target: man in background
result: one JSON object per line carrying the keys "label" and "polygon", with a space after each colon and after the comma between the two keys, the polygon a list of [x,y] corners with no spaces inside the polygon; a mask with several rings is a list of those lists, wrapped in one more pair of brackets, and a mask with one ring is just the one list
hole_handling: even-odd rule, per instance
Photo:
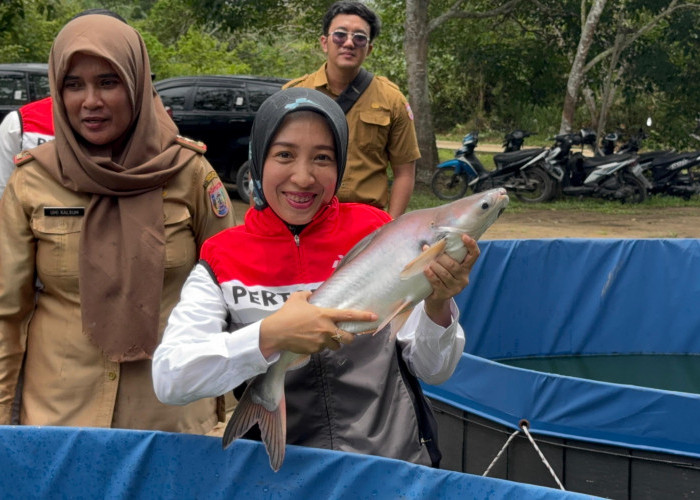
{"label": "man in background", "polygon": [[[340,1],[332,5],[323,17],[323,31],[320,42],[327,59],[323,66],[316,72],[291,81],[284,86],[314,88],[335,99],[345,111],[349,127],[349,145],[347,165],[338,194],[340,201],[366,203],[385,210],[394,218],[404,213],[414,188],[415,176],[415,162],[420,156],[411,109],[406,99],[397,86],[385,77],[374,76],[362,68],[362,64],[373,48],[373,42],[379,34],[381,23],[377,15],[360,2]],[[390,166],[393,174],[393,182],[389,191],[387,170]]]}

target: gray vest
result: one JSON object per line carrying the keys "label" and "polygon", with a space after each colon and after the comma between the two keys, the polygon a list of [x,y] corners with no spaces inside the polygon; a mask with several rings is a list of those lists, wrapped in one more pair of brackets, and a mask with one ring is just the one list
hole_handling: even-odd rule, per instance
{"label": "gray vest", "polygon": [[287,409],[287,443],[292,444],[388,457],[430,466],[430,455],[420,439],[417,418],[408,388],[404,382],[398,365],[395,341],[390,340],[390,332],[386,329],[374,336],[368,335],[357,336],[351,345],[344,345],[337,351],[326,350],[312,356],[307,366],[287,372],[285,388]]}

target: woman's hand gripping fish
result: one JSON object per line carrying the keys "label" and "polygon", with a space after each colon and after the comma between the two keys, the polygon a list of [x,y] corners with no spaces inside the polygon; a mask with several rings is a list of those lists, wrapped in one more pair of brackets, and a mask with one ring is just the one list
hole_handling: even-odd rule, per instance
{"label": "woman's hand gripping fish", "polygon": [[[407,312],[432,293],[432,287],[423,272],[427,265],[444,252],[460,263],[465,258],[466,248],[461,239],[463,233],[477,240],[505,209],[509,200],[504,188],[499,188],[473,195],[439,207],[409,212],[381,227],[356,244],[344,258],[336,270],[309,298],[309,303],[326,308],[363,310],[375,312],[379,319],[374,322],[340,322],[338,327],[351,333],[375,333],[381,330],[395,318]],[[225,430],[223,442],[224,449],[257,423],[273,469],[278,471],[284,459],[286,439],[286,409],[284,391],[285,374],[287,370],[304,362],[309,356],[285,351],[267,372],[254,378],[247,387]]]}

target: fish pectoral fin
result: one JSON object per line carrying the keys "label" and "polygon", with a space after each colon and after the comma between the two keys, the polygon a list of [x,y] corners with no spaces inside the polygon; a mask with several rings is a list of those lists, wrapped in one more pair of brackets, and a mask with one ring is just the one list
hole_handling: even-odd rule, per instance
{"label": "fish pectoral fin", "polygon": [[444,252],[447,242],[446,238],[443,238],[431,246],[406,265],[400,274],[400,279],[405,280],[422,273],[427,265],[438,257]]}
{"label": "fish pectoral fin", "polygon": [[393,320],[390,323],[390,328],[391,340],[395,341],[399,331],[403,326],[406,322],[413,310],[413,306],[409,308],[407,308],[395,316]]}
{"label": "fish pectoral fin", "polygon": [[[377,333],[390,323],[396,318],[401,316],[404,312],[410,313],[413,306],[411,305],[412,303],[410,299],[405,299],[392,313],[387,316],[384,320],[377,328],[374,332],[373,335]],[[401,324],[406,320],[408,316],[406,316]]]}
{"label": "fish pectoral fin", "polygon": [[286,440],[286,402],[283,394],[276,410],[270,411],[260,404],[254,403],[250,395],[251,385],[249,385],[237,405],[225,429],[222,440],[223,448],[227,448],[233,441],[242,436],[257,423],[261,433],[261,437],[267,451],[271,468],[276,472],[279,470],[284,460]]}

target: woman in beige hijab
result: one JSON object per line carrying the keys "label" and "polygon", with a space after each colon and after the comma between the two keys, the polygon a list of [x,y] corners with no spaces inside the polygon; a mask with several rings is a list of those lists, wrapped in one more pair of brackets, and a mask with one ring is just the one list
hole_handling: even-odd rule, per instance
{"label": "woman in beige hijab", "polygon": [[9,424],[21,372],[23,377],[19,416],[20,424],[110,427],[205,433],[222,417],[217,401],[212,398],[181,407],[164,406],[156,400],[151,383],[150,360],[186,277],[196,261],[204,239],[235,223],[229,200],[221,181],[203,156],[205,145],[180,138],[152,85],[149,61],[144,41],[136,30],[112,16],[95,14],[73,18],[59,33],[50,52],[49,69],[56,139],[17,157],[15,169],[0,204],[0,424]]}

